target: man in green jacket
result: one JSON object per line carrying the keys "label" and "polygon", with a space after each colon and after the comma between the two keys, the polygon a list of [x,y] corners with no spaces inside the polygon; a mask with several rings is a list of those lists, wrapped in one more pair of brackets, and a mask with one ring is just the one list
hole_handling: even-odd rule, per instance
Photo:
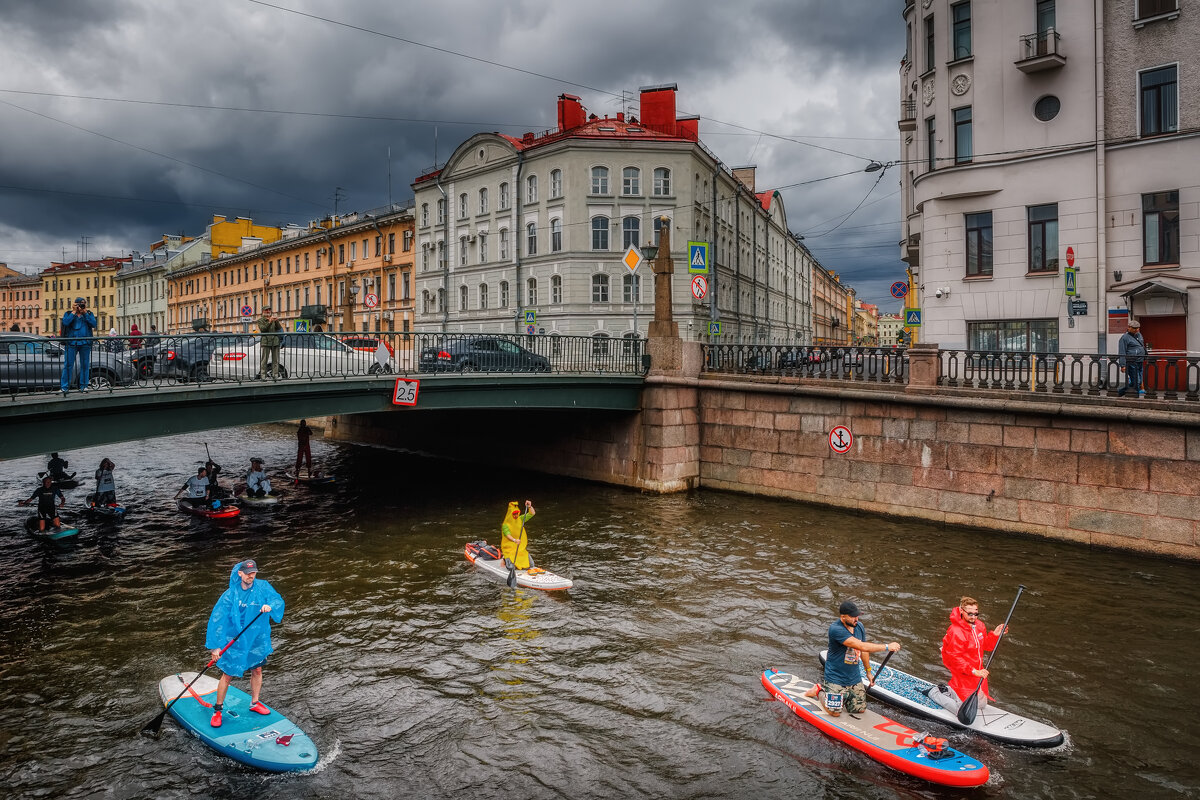
{"label": "man in green jacket", "polygon": [[[283,327],[273,312],[270,305],[264,305],[262,314],[257,321],[258,329],[262,335],[260,341],[260,363],[258,377],[262,379],[278,377],[280,366],[280,353],[282,338],[278,334],[283,331]],[[268,376],[268,365],[270,365],[270,375]]]}

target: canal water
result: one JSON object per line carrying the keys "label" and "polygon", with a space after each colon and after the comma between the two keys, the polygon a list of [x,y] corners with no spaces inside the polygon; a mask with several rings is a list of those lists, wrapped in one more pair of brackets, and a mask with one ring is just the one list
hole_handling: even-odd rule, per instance
{"label": "canal water", "polygon": [[[0,784],[4,797],[422,798],[873,798],[967,796],[983,798],[1196,797],[1200,781],[1196,752],[1200,648],[1200,566],[917,522],[886,519],[711,491],[661,497],[530,473],[485,470],[434,462],[379,448],[314,441],[315,456],[340,482],[325,494],[298,488],[283,503],[225,527],[181,515],[168,498],[210,451],[232,474],[256,454],[278,472],[295,454],[292,428],[262,425],[63,453],[84,475],[106,457],[116,462],[119,497],[134,508],[122,527],[86,525],[77,546],[50,548],[23,533],[17,499],[31,492],[44,459],[4,461],[0,506]],[[1000,705],[1066,729],[1067,744],[1047,751],[1007,747],[925,723],[872,701],[873,707],[916,728],[929,727],[991,767],[989,785],[973,791],[941,789],[889,770],[807,726],[763,691],[760,671],[770,666],[815,679],[826,630],[843,598],[857,600],[870,639],[903,643],[893,663],[913,673],[942,676],[938,650],[949,610],[963,593],[978,597],[990,627],[1002,621],[1020,583],[1027,586],[994,663],[992,687]],[[251,556],[287,602],[262,697],[301,724],[322,751],[315,772],[281,777],[259,773],[213,754],[168,718],[157,741],[137,734],[161,709],[155,689],[162,676],[203,666],[205,621],[235,562]],[[530,498],[538,511],[528,528],[536,561],[575,580],[569,593],[543,593],[492,583],[463,560],[463,544],[485,537],[493,542],[507,501]],[[67,491],[68,507],[80,509],[87,487]]]}

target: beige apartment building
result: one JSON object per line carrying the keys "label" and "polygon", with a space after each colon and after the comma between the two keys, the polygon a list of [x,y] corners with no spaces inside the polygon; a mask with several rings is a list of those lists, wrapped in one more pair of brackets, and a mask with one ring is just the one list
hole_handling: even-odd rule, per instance
{"label": "beige apartment building", "polygon": [[1166,0],[904,0],[907,48],[900,67],[903,239],[900,252],[914,274],[908,306],[922,309],[921,339],[948,347],[1016,351],[1113,352],[1130,314],[1141,319],[1144,337],[1157,349],[1200,350],[1200,54],[1200,9],[1197,4]]}

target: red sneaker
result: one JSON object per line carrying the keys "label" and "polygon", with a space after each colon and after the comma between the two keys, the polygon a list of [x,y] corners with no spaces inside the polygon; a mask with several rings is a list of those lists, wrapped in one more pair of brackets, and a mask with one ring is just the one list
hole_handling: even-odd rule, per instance
{"label": "red sneaker", "polygon": [[250,711],[264,715],[268,715],[272,712],[270,709],[260,702],[256,702],[250,706]]}
{"label": "red sneaker", "polygon": [[210,725],[215,728],[222,726],[222,710],[216,710],[213,714],[210,721]]}

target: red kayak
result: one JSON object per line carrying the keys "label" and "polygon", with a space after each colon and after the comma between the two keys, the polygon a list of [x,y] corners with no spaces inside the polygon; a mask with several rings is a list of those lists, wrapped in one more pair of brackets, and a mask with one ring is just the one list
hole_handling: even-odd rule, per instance
{"label": "red kayak", "polygon": [[178,509],[192,515],[208,519],[221,520],[231,519],[240,515],[241,510],[238,506],[222,504],[218,508],[213,508],[206,505],[194,505],[180,498],[177,502]]}

